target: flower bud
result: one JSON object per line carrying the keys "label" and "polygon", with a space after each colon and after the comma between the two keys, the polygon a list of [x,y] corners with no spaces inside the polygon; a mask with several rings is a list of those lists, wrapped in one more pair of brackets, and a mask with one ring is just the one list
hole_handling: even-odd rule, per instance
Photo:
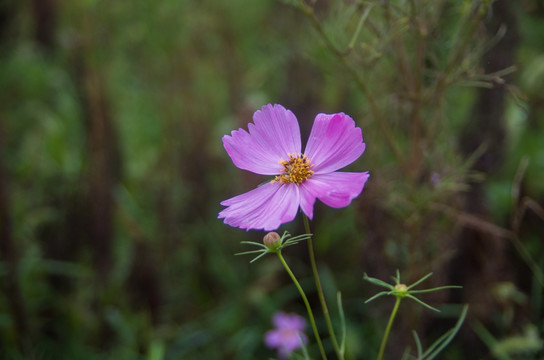
{"label": "flower bud", "polygon": [[394,294],[397,296],[403,297],[408,294],[408,287],[404,284],[396,284],[394,287]]}
{"label": "flower bud", "polygon": [[282,240],[279,234],[275,232],[269,232],[264,236],[263,241],[264,245],[270,250],[276,251],[281,245]]}

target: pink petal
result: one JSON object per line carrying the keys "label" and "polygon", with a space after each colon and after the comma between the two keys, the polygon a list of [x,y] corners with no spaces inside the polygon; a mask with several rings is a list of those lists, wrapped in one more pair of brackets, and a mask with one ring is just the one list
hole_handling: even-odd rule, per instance
{"label": "pink petal", "polygon": [[355,126],[355,123],[351,117],[343,113],[333,114],[321,114],[316,116],[305,151],[305,154],[315,166],[311,169],[317,174],[333,172],[350,164],[361,156],[365,149],[365,144],[363,143],[362,132],[360,128]]}
{"label": "pink petal", "polygon": [[280,330],[273,329],[266,332],[264,337],[264,341],[267,347],[272,348],[277,348],[281,346],[282,344],[282,335]]}
{"label": "pink petal", "polygon": [[288,358],[288,355],[298,348],[302,347],[303,343],[307,343],[308,340],[306,335],[303,332],[295,330],[274,329],[265,333],[264,340],[267,347],[272,348],[277,348],[279,356],[283,358]]}
{"label": "pink petal", "polygon": [[279,157],[270,153],[262,148],[249,133],[242,129],[231,132],[231,136],[225,135],[222,140],[225,148],[227,152],[236,166],[241,169],[250,171],[258,174],[269,175],[275,175],[281,172],[282,166],[278,164]]}
{"label": "pink petal", "polygon": [[301,339],[303,335],[303,333],[296,330],[284,330],[283,338],[283,342],[281,347],[289,352],[293,352],[295,350],[303,346],[304,337],[301,341]]}
{"label": "pink petal", "polygon": [[335,172],[326,174],[315,174],[300,185],[300,205],[304,213],[311,219],[313,216],[313,207],[316,198],[331,207],[336,208],[344,207],[350,204],[352,200],[358,196],[362,191],[369,176],[368,172],[361,173],[349,172]]}
{"label": "pink petal", "polygon": [[226,200],[220,204],[228,207],[220,212],[218,218],[224,218],[224,223],[234,227],[238,227],[246,230],[253,229],[262,229],[266,231],[276,230],[283,223],[290,222],[295,218],[299,205],[299,191],[297,186],[293,184],[281,184],[277,182],[269,182],[250,191]]}
{"label": "pink petal", "polygon": [[313,209],[317,195],[312,192],[313,188],[309,182],[312,179],[310,178],[300,185],[301,189],[300,190],[300,205],[301,209],[307,217],[311,220],[313,217]]}
{"label": "pink petal", "polygon": [[283,329],[297,330],[301,331],[305,329],[306,323],[304,318],[294,313],[287,314],[283,312],[278,312],[274,314],[273,323],[276,328]]}
{"label": "pink petal", "polygon": [[255,125],[249,123],[249,130],[251,134],[261,140],[266,148],[270,149],[274,149],[274,153],[284,157],[288,153],[301,153],[301,142],[299,125],[295,116],[290,110],[286,110],[283,106],[277,104],[273,105],[268,104],[262,107],[262,111],[256,111],[253,118]]}
{"label": "pink petal", "polygon": [[264,105],[261,110],[255,112],[253,116],[253,122],[248,125],[249,133],[242,129],[231,132],[231,136],[225,135],[223,139],[224,147],[236,166],[242,169],[265,175],[275,175],[281,173],[282,167],[278,162],[282,159],[289,159],[288,153],[301,153],[301,143],[299,125],[294,114],[280,105]]}
{"label": "pink petal", "polygon": [[272,321],[273,325],[277,328],[288,328],[289,322],[289,315],[284,312],[281,311],[277,311],[273,316]]}

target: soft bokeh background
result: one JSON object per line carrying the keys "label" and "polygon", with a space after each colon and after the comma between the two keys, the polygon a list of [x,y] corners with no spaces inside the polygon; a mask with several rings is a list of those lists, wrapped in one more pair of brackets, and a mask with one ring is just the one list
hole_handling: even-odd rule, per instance
{"label": "soft bokeh background", "polygon": [[[463,285],[463,289],[439,292],[422,298],[442,310],[438,315],[407,301],[403,301],[388,350],[389,359],[399,359],[407,347],[415,348],[411,331],[417,330],[425,347],[454,324],[463,304],[471,306],[463,329],[442,355],[444,359],[538,359],[542,357],[544,236],[544,9],[543,1],[414,0],[406,1],[318,0],[307,14],[294,6],[298,1],[199,0],[129,1],[81,0],[3,0],[0,7],[0,358],[14,359],[266,359],[276,355],[262,343],[276,310],[305,314],[299,295],[275,257],[269,256],[254,264],[234,253],[250,250],[239,241],[261,241],[263,233],[230,228],[217,219],[220,201],[253,188],[264,179],[235,168],[222,147],[221,136],[250,122],[254,111],[268,103],[280,103],[297,114],[305,140],[317,112],[347,112],[363,130],[367,151],[350,169],[372,173],[364,193],[345,209],[330,209],[318,202],[312,224],[320,269],[334,320],[338,321],[335,303],[336,290],[342,291],[348,328],[348,359],[374,359],[394,299],[384,298],[364,305],[364,300],[381,290],[362,280],[364,273],[387,280],[398,268],[407,284],[432,271],[435,275],[421,286]],[[304,243],[283,252],[314,303],[318,306]],[[303,233],[301,218],[279,229]],[[309,350],[317,357],[315,344]]]}

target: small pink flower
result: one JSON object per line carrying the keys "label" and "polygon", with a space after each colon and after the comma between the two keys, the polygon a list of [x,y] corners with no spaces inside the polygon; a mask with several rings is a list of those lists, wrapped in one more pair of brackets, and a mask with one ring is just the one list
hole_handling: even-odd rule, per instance
{"label": "small pink flower", "polygon": [[305,319],[295,313],[289,314],[281,312],[277,312],[273,318],[274,329],[267,332],[264,339],[266,345],[270,348],[278,350],[278,356],[283,359],[287,359],[293,351],[304,346],[300,339],[306,343],[307,341],[307,337],[303,332],[306,326]]}
{"label": "small pink flower", "polygon": [[359,159],[365,149],[361,129],[355,126],[353,119],[344,113],[328,114],[319,113],[316,117],[304,153],[301,152],[301,140],[298,122],[294,114],[280,105],[268,105],[264,106],[253,115],[253,122],[248,125],[249,132],[242,129],[236,130],[223,137],[224,147],[235,165],[241,169],[264,175],[276,175],[273,180],[250,191],[221,202],[226,208],[220,212],[218,218],[223,218],[225,224],[247,230],[252,229],[275,230],[283,223],[293,221],[299,208],[311,219],[313,215],[313,208],[316,198],[332,208],[345,207],[362,192],[364,186],[369,177],[368,172],[340,172],[336,171]]}

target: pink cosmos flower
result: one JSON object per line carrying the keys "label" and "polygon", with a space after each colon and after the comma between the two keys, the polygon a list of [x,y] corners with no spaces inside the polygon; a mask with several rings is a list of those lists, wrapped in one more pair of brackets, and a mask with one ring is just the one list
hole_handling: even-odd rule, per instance
{"label": "pink cosmos flower", "polygon": [[253,114],[253,122],[248,125],[249,133],[242,129],[236,130],[223,137],[223,144],[232,161],[238,168],[263,175],[276,175],[273,180],[250,191],[221,202],[226,208],[220,212],[218,218],[223,218],[225,224],[247,230],[252,229],[275,230],[283,223],[293,221],[299,208],[312,220],[313,208],[316,198],[332,208],[345,207],[362,192],[364,186],[369,177],[368,172],[341,172],[337,171],[358,159],[365,150],[361,129],[355,126],[353,119],[344,113],[328,114],[319,113],[316,117],[304,153],[301,152],[301,140],[298,122],[294,114],[280,105],[268,105]]}
{"label": "pink cosmos flower", "polygon": [[273,322],[275,329],[266,332],[264,339],[266,345],[270,348],[278,350],[278,356],[283,359],[287,359],[292,352],[303,345],[301,341],[307,342],[307,337],[303,332],[306,326],[305,319],[295,313],[289,314],[278,312],[273,317]]}

